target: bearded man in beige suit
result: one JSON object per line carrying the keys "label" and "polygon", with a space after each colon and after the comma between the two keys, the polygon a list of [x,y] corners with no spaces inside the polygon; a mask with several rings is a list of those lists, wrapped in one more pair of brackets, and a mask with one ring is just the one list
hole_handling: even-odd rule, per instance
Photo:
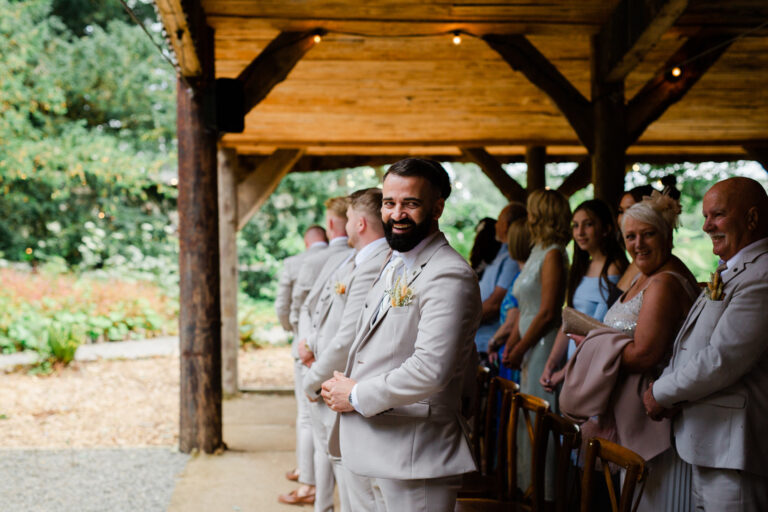
{"label": "bearded man in beige suit", "polygon": [[[329,443],[330,453],[341,456],[344,467],[361,481],[370,480],[376,500],[376,510],[406,512],[453,510],[462,474],[476,469],[466,436],[466,424],[462,416],[461,401],[468,374],[473,374],[477,363],[474,336],[480,318],[481,304],[476,276],[464,259],[451,248],[437,224],[450,191],[449,177],[440,164],[431,160],[407,159],[391,165],[384,178],[382,216],[388,241],[393,250],[389,263],[368,293],[344,374],[338,373],[323,384],[322,395],[327,405],[339,413]],[[354,510],[372,510],[356,485],[351,487]]]}
{"label": "bearded man in beige suit", "polygon": [[692,465],[693,500],[697,510],[717,512],[768,510],[768,345],[768,198],[762,186],[754,180],[739,177],[716,183],[703,198],[704,230],[712,239],[713,251],[722,259],[719,271],[723,286],[713,291],[706,289],[694,304],[676,339],[671,360],[659,379],[650,386],[644,397],[647,412],[653,419],[662,415],[672,416],[676,450],[681,458]]}
{"label": "bearded man in beige suit", "polygon": [[297,325],[297,332],[292,344],[292,355],[294,359],[294,368],[295,396],[297,404],[297,416],[296,427],[297,443],[296,447],[297,467],[293,473],[287,473],[286,477],[291,480],[297,480],[303,485],[298,489],[278,496],[278,500],[283,503],[300,505],[313,503],[315,491],[314,452],[311,417],[309,411],[309,402],[302,390],[302,381],[306,367],[301,361],[302,348],[306,340],[311,323],[308,319],[302,323],[301,312],[305,310],[305,319],[314,309],[323,285],[340,261],[352,251],[347,244],[346,229],[346,211],[349,199],[345,196],[330,198],[325,202],[327,234],[330,241],[326,249],[302,260],[302,267],[294,285],[291,304],[290,322]]}
{"label": "bearded man in beige suit", "polygon": [[298,324],[291,324],[290,316],[293,288],[302,267],[302,260],[329,246],[324,227],[313,225],[306,230],[304,237],[305,251],[287,258],[283,262],[283,268],[280,276],[275,303],[275,310],[282,327],[287,331],[291,332],[296,338]]}
{"label": "bearded man in beige suit", "polygon": [[327,282],[312,319],[312,333],[307,339],[307,348],[313,357],[303,381],[304,391],[312,402],[309,407],[312,420],[314,437],[316,490],[315,512],[328,512],[333,510],[334,480],[338,485],[342,512],[351,510],[340,459],[330,456],[327,449],[330,430],[337,415],[324,404],[319,394],[322,383],[333,376],[333,371],[344,371],[350,347],[355,337],[357,320],[363,307],[367,293],[385,261],[389,251],[380,217],[382,193],[380,189],[374,188],[357,191],[350,195],[350,204],[347,211],[347,226],[348,242],[355,250],[355,254],[341,265]]}

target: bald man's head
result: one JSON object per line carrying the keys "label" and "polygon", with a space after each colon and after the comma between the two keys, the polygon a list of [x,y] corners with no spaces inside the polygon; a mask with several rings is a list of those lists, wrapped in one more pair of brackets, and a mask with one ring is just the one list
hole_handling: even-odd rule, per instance
{"label": "bald man's head", "polygon": [[703,212],[705,219],[703,229],[711,238],[713,245],[713,252],[726,262],[747,245],[768,236],[768,196],[762,186],[755,180],[743,177],[734,177],[715,184],[705,195],[703,201]]}
{"label": "bald man's head", "polygon": [[311,225],[306,231],[304,237],[305,247],[309,248],[313,244],[319,242],[328,242],[325,229],[320,226],[316,225]]}

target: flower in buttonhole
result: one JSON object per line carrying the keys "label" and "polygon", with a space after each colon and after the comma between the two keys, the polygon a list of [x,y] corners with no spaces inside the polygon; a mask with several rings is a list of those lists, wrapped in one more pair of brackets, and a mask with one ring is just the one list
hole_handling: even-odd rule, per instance
{"label": "flower in buttonhole", "polygon": [[710,279],[707,284],[706,293],[707,298],[711,300],[717,301],[721,301],[724,297],[723,288],[724,284],[721,278],[720,272],[715,272],[710,274]]}
{"label": "flower in buttonhole", "polygon": [[336,282],[334,288],[336,294],[341,295],[345,294],[346,290],[346,286],[344,283],[340,282]]}
{"label": "flower in buttonhole", "polygon": [[414,293],[412,289],[408,287],[406,281],[400,276],[389,290],[386,291],[390,298],[390,303],[392,307],[402,307],[410,305],[412,302],[414,297]]}

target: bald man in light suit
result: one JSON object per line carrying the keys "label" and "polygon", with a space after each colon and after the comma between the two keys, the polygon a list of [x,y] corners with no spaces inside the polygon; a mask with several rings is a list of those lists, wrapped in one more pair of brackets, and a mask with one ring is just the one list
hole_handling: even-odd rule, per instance
{"label": "bald man in light suit", "polygon": [[[474,374],[477,364],[474,337],[480,318],[481,304],[476,275],[463,258],[452,249],[438,227],[438,221],[451,188],[447,174],[437,162],[419,159],[406,159],[391,166],[384,178],[382,216],[388,241],[393,249],[392,258],[368,294],[345,370],[324,383],[322,395],[327,405],[339,413],[329,441],[330,453],[341,456],[344,467],[361,481],[370,480],[377,510],[397,512],[444,512],[453,509],[462,474],[476,470],[467,438],[460,404],[468,374]],[[353,510],[373,510],[360,494],[361,487],[352,486]]]}
{"label": "bald man in light suit", "polygon": [[676,340],[669,365],[645,393],[644,400],[647,412],[651,417],[672,416],[676,450],[681,458],[692,465],[693,500],[697,511],[728,512],[744,511],[755,512],[768,510],[768,368],[768,218],[768,197],[762,186],[753,179],[739,177],[716,183],[703,198],[704,230],[712,240],[714,253],[721,258],[720,272],[724,285],[721,292],[704,292],[694,304]]}
{"label": "bald man in light suit", "polygon": [[312,402],[309,407],[313,425],[315,456],[316,489],[315,512],[329,512],[333,510],[333,498],[334,480],[338,483],[342,512],[351,510],[340,459],[329,456],[328,447],[329,433],[335,419],[335,413],[329,409],[321,399],[319,394],[322,383],[333,376],[334,371],[343,371],[351,344],[355,336],[357,320],[362,309],[368,290],[381,269],[389,252],[380,218],[381,200],[381,190],[375,188],[361,190],[351,194],[347,215],[348,221],[346,227],[350,244],[355,250],[354,256],[346,261],[326,283],[324,294],[318,301],[318,307],[312,319],[312,333],[307,339],[307,347],[315,357],[304,377],[303,383],[304,391]]}
{"label": "bald man in light suit", "polygon": [[325,231],[322,227],[314,225],[306,230],[304,237],[305,251],[287,258],[283,262],[283,268],[280,276],[275,303],[275,308],[279,321],[284,329],[291,332],[296,338],[298,324],[291,324],[290,319],[290,313],[292,301],[292,294],[294,286],[302,267],[303,260],[326,248],[328,243]]}

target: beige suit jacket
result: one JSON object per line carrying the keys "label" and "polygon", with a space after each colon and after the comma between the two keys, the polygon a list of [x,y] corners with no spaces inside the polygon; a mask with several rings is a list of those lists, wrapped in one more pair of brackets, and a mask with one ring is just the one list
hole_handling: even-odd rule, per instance
{"label": "beige suit jacket", "polygon": [[304,376],[303,387],[306,394],[317,398],[323,382],[333,377],[333,371],[344,371],[351,346],[357,331],[357,324],[367,296],[372,284],[378,276],[390,252],[389,246],[384,242],[379,249],[358,267],[354,267],[350,264],[344,266],[336,273],[339,283],[345,287],[344,293],[333,293],[329,310],[322,325],[318,324],[319,333],[315,338],[312,348],[316,359],[312,366]]}
{"label": "beige suit jacket", "polygon": [[301,268],[297,276],[292,292],[290,315],[290,322],[298,324],[301,308],[305,301],[310,291],[317,280],[322,269],[331,255],[340,251],[351,250],[343,239],[338,242],[332,241],[324,251],[305,258],[302,262]]}
{"label": "beige suit jacket", "polygon": [[466,373],[476,369],[474,337],[480,319],[481,303],[476,275],[462,257],[451,248],[442,233],[438,233],[418,255],[414,265],[407,273],[408,286],[413,290],[413,301],[409,306],[387,308],[374,316],[385,293],[383,279],[376,280],[367,297],[344,374],[357,381],[356,389],[358,412],[339,414],[329,442],[330,454],[341,454],[345,467],[359,475],[403,480],[441,477],[466,473],[476,469],[466,435],[466,425],[461,415],[461,399]]}
{"label": "beige suit jacket", "polygon": [[329,310],[333,291],[334,276],[339,267],[354,251],[345,244],[335,244],[319,255],[319,261],[323,263],[319,268],[314,261],[305,265],[299,277],[299,282],[305,276],[304,272],[308,269],[313,272],[314,281],[301,306],[298,319],[297,335],[292,348],[293,357],[298,359],[298,340],[307,340],[307,345],[311,349],[314,344],[315,330],[313,326],[325,316]]}
{"label": "beige suit jacket", "polygon": [[302,253],[286,258],[283,262],[283,267],[280,276],[275,303],[276,313],[281,324],[284,329],[293,333],[296,337],[298,324],[290,321],[293,288],[300,272],[302,260],[315,254],[319,251],[326,249],[328,245],[314,245]]}
{"label": "beige suit jacket", "polygon": [[675,342],[672,359],[660,378],[653,385],[654,398],[663,406],[683,405],[681,413],[672,420],[677,450],[682,459],[692,464],[709,467],[737,469],[768,476],[768,465],[765,461],[768,451],[768,377],[768,239],[764,239],[755,246],[749,249],[734,270],[723,273],[724,297],[718,301],[707,298],[703,293],[694,304]]}

